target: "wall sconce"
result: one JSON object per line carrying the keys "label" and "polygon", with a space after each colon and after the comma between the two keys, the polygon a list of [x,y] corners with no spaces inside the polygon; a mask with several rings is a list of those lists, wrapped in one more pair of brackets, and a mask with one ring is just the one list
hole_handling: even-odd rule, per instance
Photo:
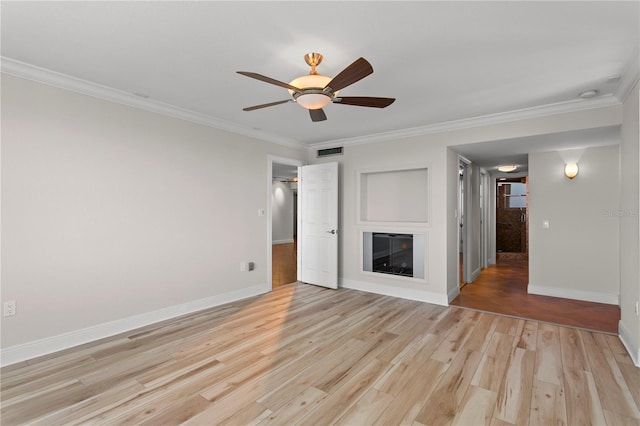
{"label": "wall sconce", "polygon": [[566,165],[565,163],[564,173],[569,179],[573,179],[578,173],[578,167],[577,163],[567,163]]}

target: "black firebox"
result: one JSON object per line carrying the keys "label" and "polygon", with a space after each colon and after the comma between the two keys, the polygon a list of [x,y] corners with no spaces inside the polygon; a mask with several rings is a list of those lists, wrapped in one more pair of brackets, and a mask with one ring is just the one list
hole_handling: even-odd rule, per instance
{"label": "black firebox", "polygon": [[413,234],[377,233],[373,232],[372,235],[372,249],[373,253],[372,258],[372,268],[374,272],[413,277]]}

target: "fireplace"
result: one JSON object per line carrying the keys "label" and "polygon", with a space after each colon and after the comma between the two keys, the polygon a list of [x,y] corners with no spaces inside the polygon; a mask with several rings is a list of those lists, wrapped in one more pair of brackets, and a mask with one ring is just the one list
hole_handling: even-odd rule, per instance
{"label": "fireplace", "polygon": [[382,273],[413,277],[413,235],[407,234],[372,233],[372,247],[373,245],[372,260],[373,264],[372,271]]}
{"label": "fireplace", "polygon": [[369,272],[416,278],[424,278],[424,235],[418,234],[390,233],[376,232],[363,232],[363,270]]}

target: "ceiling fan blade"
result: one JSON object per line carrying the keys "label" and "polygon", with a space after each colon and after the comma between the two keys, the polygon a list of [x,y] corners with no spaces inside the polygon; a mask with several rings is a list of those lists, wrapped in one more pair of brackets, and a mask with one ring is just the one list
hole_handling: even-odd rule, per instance
{"label": "ceiling fan blade", "polygon": [[326,87],[330,87],[334,93],[352,84],[373,73],[373,69],[370,63],[365,59],[361,57],[347,67],[337,75],[328,83]]}
{"label": "ceiling fan blade", "polygon": [[322,108],[318,109],[309,110],[310,116],[312,121],[314,122],[325,121],[327,118],[325,113]]}
{"label": "ceiling fan blade", "polygon": [[241,71],[236,72],[240,74],[249,77],[278,86],[292,90],[298,92],[302,90],[287,83],[282,82],[266,76],[257,73]]}
{"label": "ceiling fan blade", "polygon": [[258,109],[264,108],[286,103],[293,102],[293,100],[292,99],[288,99],[286,100],[278,101],[254,106],[243,108],[243,111],[252,111]]}
{"label": "ceiling fan blade", "polygon": [[384,108],[392,104],[395,100],[395,98],[371,97],[338,97],[333,100],[334,103],[357,106],[370,107],[380,108]]}

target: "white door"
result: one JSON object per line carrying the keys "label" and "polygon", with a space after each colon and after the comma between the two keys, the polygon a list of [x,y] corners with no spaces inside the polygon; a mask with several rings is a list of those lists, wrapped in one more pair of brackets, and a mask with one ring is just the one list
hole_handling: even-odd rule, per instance
{"label": "white door", "polygon": [[299,217],[298,242],[299,246],[298,255],[298,280],[307,283],[337,289],[338,253],[338,163],[326,163],[315,165],[303,166],[298,168],[299,190],[298,189]]}

